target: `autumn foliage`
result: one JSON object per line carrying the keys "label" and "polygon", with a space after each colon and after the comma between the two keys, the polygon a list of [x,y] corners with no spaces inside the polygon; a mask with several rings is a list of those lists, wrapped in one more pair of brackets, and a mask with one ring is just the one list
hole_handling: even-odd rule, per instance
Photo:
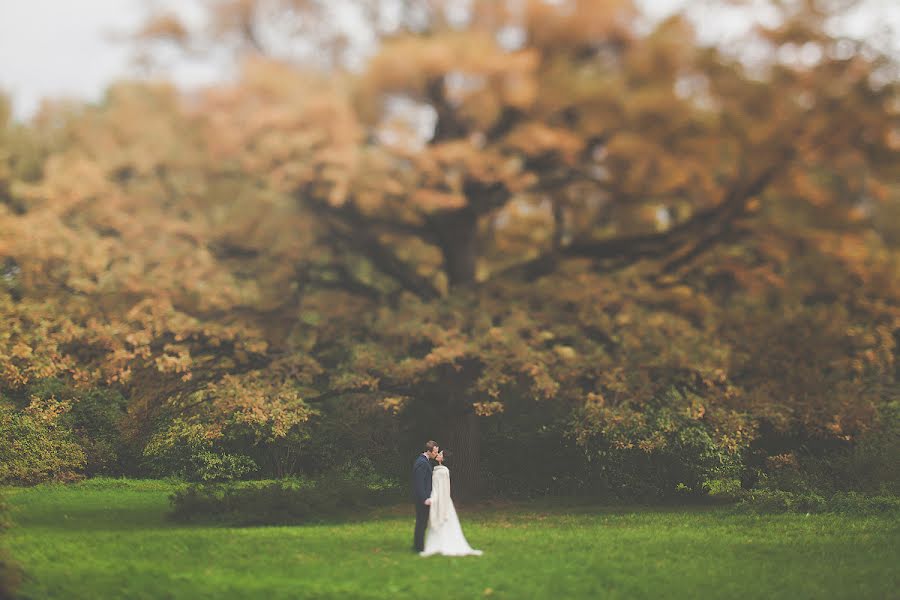
{"label": "autumn foliage", "polygon": [[[340,39],[330,39],[329,72],[268,55],[248,25],[259,21],[254,2],[222,2],[212,39],[198,40],[173,20],[150,23],[141,39],[207,45],[243,33],[241,77],[188,96],[165,83],[119,83],[95,106],[49,105],[28,125],[4,120],[0,146],[0,391],[22,415],[59,397],[35,391],[49,379],[77,389],[112,389],[127,400],[114,424],[131,456],[127,471],[211,456],[197,478],[252,455],[263,473],[319,467],[337,454],[323,440],[364,440],[399,457],[430,436],[456,448],[461,490],[476,490],[488,474],[507,469],[503,448],[517,448],[545,479],[570,477],[585,489],[623,484],[659,495],[728,477],[752,484],[776,459],[809,449],[849,453],[868,435],[883,435],[885,415],[898,401],[900,318],[900,99],[895,61],[864,44],[831,36],[815,3],[782,8],[781,24],[754,33],[765,52],[753,62],[699,43],[687,20],[676,16],[645,32],[631,2],[531,2],[515,11],[498,2],[475,2],[464,24],[448,22],[436,1],[424,28],[404,21],[381,35],[378,49],[361,71],[340,69]],[[609,467],[582,475],[568,458],[554,464],[552,454]],[[289,8],[319,14],[316,2]],[[512,30],[521,43],[503,42]]]}

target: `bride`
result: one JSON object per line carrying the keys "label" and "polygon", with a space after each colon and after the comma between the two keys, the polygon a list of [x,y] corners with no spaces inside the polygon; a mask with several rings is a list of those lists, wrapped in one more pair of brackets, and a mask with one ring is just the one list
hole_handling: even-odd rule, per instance
{"label": "bride", "polygon": [[442,464],[444,457],[442,451],[435,457],[439,464],[433,470],[431,503],[429,513],[428,527],[426,531],[424,551],[420,552],[421,557],[439,554],[454,556],[473,555],[481,555],[482,551],[471,548],[464,537],[450,493],[450,480],[449,469]]}

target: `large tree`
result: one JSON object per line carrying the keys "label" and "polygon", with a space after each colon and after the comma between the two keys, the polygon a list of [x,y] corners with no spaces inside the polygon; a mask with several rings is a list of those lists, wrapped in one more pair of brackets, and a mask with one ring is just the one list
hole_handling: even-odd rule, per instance
{"label": "large tree", "polygon": [[[428,3],[381,30],[378,50],[360,73],[341,69],[342,53],[332,52],[325,73],[275,57],[260,37],[268,16],[304,27],[329,6],[318,2],[219,2],[211,42],[230,40],[247,55],[239,80],[186,98],[167,86],[117,85],[99,108],[50,108],[29,127],[6,126],[0,221],[6,284],[3,382],[13,387],[53,373],[123,386],[130,393],[135,437],[160,414],[190,416],[215,428],[234,414],[284,430],[328,398],[357,396],[407,417],[457,451],[454,485],[464,494],[478,487],[480,418],[499,414],[514,404],[548,403],[573,416],[572,433],[587,446],[595,433],[615,438],[614,429],[672,383],[688,386],[699,400],[684,409],[709,423],[726,446],[753,435],[753,418],[852,437],[871,425],[882,388],[895,386],[900,306],[896,217],[900,137],[896,64],[863,43],[833,37],[816,3],[778,3],[781,21],[756,33],[762,58],[753,61],[699,44],[687,20],[676,16],[643,33],[631,2],[532,2],[473,2],[469,11],[451,18],[449,3]],[[185,45],[201,43],[172,18],[153,21],[144,39],[173,38]],[[361,3],[379,24],[383,3]],[[802,343],[820,342],[822,352],[805,353]],[[650,449],[658,439],[623,440]],[[778,371],[794,360],[799,377]]]}

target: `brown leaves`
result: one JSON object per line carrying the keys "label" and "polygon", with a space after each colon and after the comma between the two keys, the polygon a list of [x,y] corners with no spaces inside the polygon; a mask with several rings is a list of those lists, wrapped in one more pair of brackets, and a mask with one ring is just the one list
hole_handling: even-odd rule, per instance
{"label": "brown leaves", "polygon": [[574,164],[584,148],[585,140],[573,132],[565,129],[550,127],[542,123],[531,122],[517,128],[506,138],[505,143],[526,156],[537,156],[547,153],[558,153],[566,164]]}
{"label": "brown leaves", "polygon": [[451,193],[443,192],[431,189],[417,189],[413,195],[412,200],[420,209],[425,214],[436,212],[452,210],[461,208],[467,205],[467,200],[465,196],[459,193]]}
{"label": "brown leaves", "polygon": [[214,422],[222,422],[233,418],[235,422],[264,425],[272,438],[283,437],[291,427],[308,420],[314,411],[304,404],[298,392],[290,382],[282,382],[273,381],[257,370],[241,375],[225,375],[220,381],[209,384],[204,393],[209,402],[206,412]]}
{"label": "brown leaves", "polygon": [[137,34],[138,39],[151,40],[171,40],[179,43],[183,43],[187,40],[188,32],[176,15],[170,13],[158,15],[145,24]]}
{"label": "brown leaves", "polygon": [[574,0],[570,2],[556,4],[539,0],[529,0],[526,4],[524,25],[533,39],[535,46],[553,49],[561,47],[578,47],[599,39],[605,40],[624,41],[632,36],[624,25],[636,14],[632,0],[609,0],[602,2],[595,2],[591,0]]}
{"label": "brown leaves", "polygon": [[[495,116],[503,105],[525,108],[536,98],[537,89],[531,75],[537,66],[540,55],[532,51],[509,53],[501,49],[489,35],[470,33],[447,33],[427,38],[408,36],[387,41],[370,63],[362,90],[367,97],[376,97],[383,93],[404,91],[426,99],[428,84],[453,72],[473,79],[473,84],[456,90],[449,90],[451,101],[460,103],[473,102]],[[479,118],[472,110],[472,118]]]}
{"label": "brown leaves", "polygon": [[476,415],[484,417],[502,413],[504,410],[504,405],[500,402],[474,402],[473,407]]}

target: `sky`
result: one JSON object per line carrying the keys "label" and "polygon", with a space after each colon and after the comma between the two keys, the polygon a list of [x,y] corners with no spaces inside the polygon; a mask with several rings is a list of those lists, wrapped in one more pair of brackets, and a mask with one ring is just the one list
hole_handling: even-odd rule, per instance
{"label": "sky", "polygon": [[[138,75],[132,61],[132,48],[122,39],[123,34],[138,29],[149,13],[150,5],[144,0],[0,0],[0,90],[12,97],[14,115],[21,119],[33,115],[43,97],[71,97],[89,100],[98,100],[108,85],[118,78]],[[174,79],[183,84],[202,84],[214,81],[217,75],[214,71],[186,64],[173,72]]]}
{"label": "sky", "polygon": [[[200,15],[188,12],[190,3],[173,0],[0,0],[0,90],[12,98],[14,115],[19,119],[27,119],[36,111],[43,97],[68,97],[91,101],[99,99],[108,85],[117,78],[138,76],[129,45],[122,38],[122,34],[137,29],[154,8],[177,7],[189,23]],[[705,0],[638,0],[653,19],[662,18],[681,8],[687,8],[697,27],[699,36],[708,43],[727,43],[741,34],[755,21],[765,21],[767,14],[762,9],[743,13],[733,9],[711,10]],[[887,39],[887,45],[900,55],[900,3],[895,0],[858,0],[857,8],[834,28],[842,33],[856,37],[877,35],[887,25],[893,32]],[[184,61],[173,64],[167,76],[187,88],[210,84],[223,76],[222,68],[211,64]]]}

